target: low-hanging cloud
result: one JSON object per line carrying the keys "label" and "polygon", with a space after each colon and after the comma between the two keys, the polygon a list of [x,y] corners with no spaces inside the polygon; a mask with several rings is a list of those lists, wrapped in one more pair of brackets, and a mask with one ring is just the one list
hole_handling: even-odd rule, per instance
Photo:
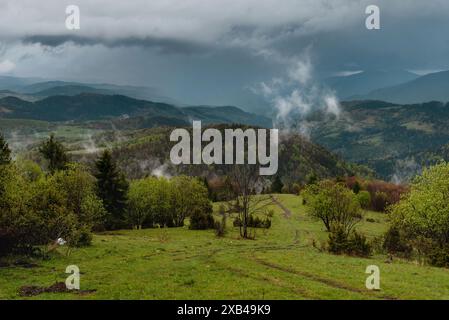
{"label": "low-hanging cloud", "polygon": [[285,77],[272,79],[269,83],[263,82],[252,89],[255,94],[259,93],[269,100],[274,108],[275,112],[275,126],[281,129],[291,130],[294,129],[308,137],[314,124],[308,120],[308,116],[315,112],[321,113],[327,119],[330,117],[337,120],[341,114],[341,110],[339,102],[334,92],[322,86],[314,79],[312,62],[310,56],[310,48],[301,56],[293,59],[287,71]]}
{"label": "low-hanging cloud", "polygon": [[15,63],[14,63],[9,60],[3,60],[5,61],[0,61],[0,74],[7,73],[8,73],[15,69],[16,66]]}

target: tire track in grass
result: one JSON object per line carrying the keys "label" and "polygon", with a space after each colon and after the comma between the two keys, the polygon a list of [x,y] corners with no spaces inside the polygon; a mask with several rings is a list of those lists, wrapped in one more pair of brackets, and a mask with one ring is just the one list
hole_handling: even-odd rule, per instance
{"label": "tire track in grass", "polygon": [[289,218],[292,216],[292,212],[285,206],[275,197],[272,194],[271,196],[272,200],[283,212],[284,217],[288,219]]}
{"label": "tire track in grass", "polygon": [[377,298],[377,297],[388,300],[397,300],[397,298],[392,296],[386,295],[372,296],[368,291],[350,286],[340,282],[327,278],[322,277],[317,275],[302,271],[295,270],[291,268],[278,265],[261,259],[254,256],[254,261],[258,263],[267,267],[288,273],[296,275],[330,286],[334,288],[346,290],[355,293],[359,293],[363,295],[369,295],[370,297]]}
{"label": "tire track in grass", "polygon": [[308,299],[312,299],[316,300],[320,298],[319,297],[308,291],[302,288],[288,286],[283,284],[281,280],[277,278],[261,275],[263,276],[257,276],[250,273],[241,269],[230,266],[221,266],[231,272],[241,277],[249,278],[257,281],[265,283],[267,282],[274,286],[279,288],[288,290],[302,298]]}

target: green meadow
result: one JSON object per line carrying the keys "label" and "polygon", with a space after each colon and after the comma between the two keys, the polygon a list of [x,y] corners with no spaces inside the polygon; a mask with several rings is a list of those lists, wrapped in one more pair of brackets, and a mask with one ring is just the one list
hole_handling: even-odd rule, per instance
{"label": "green meadow", "polygon": [[[277,204],[272,205],[274,212],[271,229],[257,229],[255,240],[241,240],[237,228],[232,227],[232,217],[228,219],[228,232],[224,238],[217,238],[213,230],[199,231],[189,230],[187,226],[180,228],[125,230],[96,234],[92,246],[68,250],[63,246],[49,253],[48,259],[36,259],[23,266],[0,266],[0,299],[449,299],[449,270],[421,265],[415,262],[395,258],[391,261],[386,255],[375,255],[369,258],[361,258],[330,254],[320,249],[327,236],[321,223],[307,216],[300,197],[292,195],[275,195],[282,207]],[[64,282],[67,276],[65,270],[68,265],[78,265],[81,276],[81,292],[45,293],[29,297],[19,296],[20,288],[24,286],[50,286],[57,282]],[[387,215],[382,213],[365,212],[363,221],[356,227],[370,238],[382,235],[387,229]],[[365,281],[368,276],[365,272],[368,265],[377,265],[380,269],[380,291],[366,290]],[[218,202],[214,206],[218,211]]]}

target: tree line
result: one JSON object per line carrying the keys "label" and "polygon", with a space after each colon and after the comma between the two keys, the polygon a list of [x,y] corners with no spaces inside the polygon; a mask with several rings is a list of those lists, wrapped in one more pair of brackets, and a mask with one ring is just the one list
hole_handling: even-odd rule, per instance
{"label": "tree line", "polygon": [[93,231],[115,230],[123,228],[164,227],[184,226],[184,220],[189,217],[193,222],[189,227],[201,229],[213,227],[212,208],[207,189],[202,181],[194,177],[180,176],[169,180],[162,178],[149,177],[129,182],[114,160],[109,150],[103,151],[95,161],[93,169],[79,163],[71,162],[64,146],[52,135],[39,146],[39,153],[46,161],[46,166],[43,170],[38,164],[30,160],[12,160],[10,147],[0,134],[0,256],[12,253],[33,253],[40,246],[55,242],[61,237],[71,246],[82,246],[90,244]]}

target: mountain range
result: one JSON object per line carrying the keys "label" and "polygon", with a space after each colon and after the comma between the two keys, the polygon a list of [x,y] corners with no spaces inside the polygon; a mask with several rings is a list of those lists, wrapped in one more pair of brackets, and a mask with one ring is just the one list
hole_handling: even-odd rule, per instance
{"label": "mountain range", "polygon": [[419,76],[413,73],[406,71],[368,71],[346,76],[334,77],[323,80],[325,84],[336,92],[337,96],[342,100],[378,100],[400,104],[405,104],[422,103],[432,101],[440,101],[445,102],[449,101],[449,71],[442,71]]}
{"label": "mountain range", "polygon": [[246,112],[236,107],[229,106],[215,107],[203,106],[182,108],[169,104],[136,99],[121,95],[107,95],[95,93],[82,93],[74,96],[55,95],[36,101],[26,101],[14,96],[5,97],[0,99],[0,118],[19,119],[28,119],[48,121],[99,121],[104,120],[113,121],[122,128],[146,128],[161,125],[191,125],[192,120],[202,120],[205,124],[218,123],[238,123],[263,127],[272,127],[271,119]]}
{"label": "mountain range", "polygon": [[339,154],[348,161],[367,165],[372,168],[382,177],[386,179],[394,178],[405,181],[424,165],[423,156],[415,159],[416,155],[436,150],[449,141],[449,103],[431,102],[416,104],[397,104],[379,101],[351,101],[342,103],[340,116],[332,120],[328,118],[325,122],[319,115],[310,115],[307,125],[311,128],[311,140],[316,142]]}
{"label": "mountain range", "polygon": [[418,78],[418,75],[407,71],[401,70],[386,71],[380,70],[369,70],[345,76],[337,76],[324,79],[324,84],[333,89],[341,100],[351,100],[354,96],[366,94],[379,88],[392,86],[404,83]]}
{"label": "mountain range", "polygon": [[26,100],[33,101],[47,97],[57,95],[65,95],[72,96],[84,93],[96,93],[108,95],[125,95],[137,99],[171,103],[178,104],[174,99],[168,97],[155,88],[143,86],[120,85],[103,83],[86,83],[67,81],[53,80],[49,81],[41,78],[26,78],[6,76],[0,76],[0,91],[7,91],[14,95],[19,95]]}

